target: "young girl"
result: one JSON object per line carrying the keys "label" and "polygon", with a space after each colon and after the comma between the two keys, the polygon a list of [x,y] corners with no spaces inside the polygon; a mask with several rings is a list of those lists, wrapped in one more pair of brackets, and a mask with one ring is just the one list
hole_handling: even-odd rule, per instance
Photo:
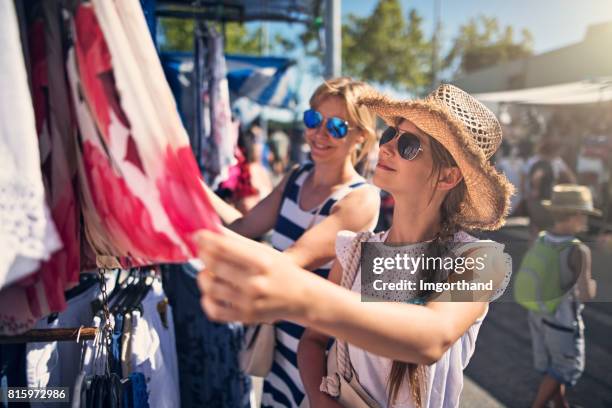
{"label": "young girl", "polygon": [[[371,89],[366,84],[344,77],[327,81],[316,90],[310,101],[311,108],[304,113],[305,137],[311,149],[312,162],[300,167],[290,174],[265,198],[244,216],[213,194],[213,205],[230,230],[249,238],[256,238],[273,229],[271,241],[275,249],[285,252],[295,264],[312,271],[323,278],[327,278],[334,256],[334,242],[338,232],[345,229],[356,231],[372,229],[376,225],[378,214],[379,190],[368,184],[354,169],[354,165],[364,157],[375,143],[375,115],[366,108],[357,106],[357,99]],[[291,322],[279,322],[276,327],[276,348],[274,362],[271,372],[265,379],[262,400],[262,405],[276,405],[297,406],[304,397],[304,391],[296,364],[297,346],[304,328]]]}
{"label": "young girl", "polygon": [[377,95],[362,99],[363,103],[384,119],[390,127],[383,133],[374,183],[392,195],[395,201],[393,223],[388,231],[370,236],[369,241],[397,244],[414,256],[442,257],[446,255],[478,257],[488,254],[487,269],[462,274],[452,271],[422,269],[417,276],[427,282],[454,282],[461,278],[494,282],[494,289],[478,297],[477,301],[435,301],[454,299],[470,300],[471,295],[456,291],[435,296],[419,291],[402,300],[407,302],[361,302],[358,292],[361,288],[360,270],[349,291],[336,285],[350,267],[354,237],[347,233],[340,233],[336,242],[337,258],[327,281],[303,272],[282,255],[207,233],[201,235],[201,255],[207,267],[199,276],[199,284],[206,294],[201,303],[213,318],[221,320],[268,321],[281,318],[294,321],[308,327],[301,341],[298,362],[311,407],[339,406],[330,383],[320,378],[333,375],[326,372],[325,351],[330,337],[348,342],[348,354],[357,379],[369,396],[380,406],[409,407],[457,407],[463,383],[462,372],[474,351],[477,333],[488,309],[488,301],[500,295],[509,279],[508,260],[499,244],[477,240],[462,230],[469,229],[496,229],[502,225],[507,212],[512,188],[508,181],[493,168],[488,161],[501,142],[501,127],[492,113],[468,94],[451,85],[442,85],[424,100],[404,102]]}

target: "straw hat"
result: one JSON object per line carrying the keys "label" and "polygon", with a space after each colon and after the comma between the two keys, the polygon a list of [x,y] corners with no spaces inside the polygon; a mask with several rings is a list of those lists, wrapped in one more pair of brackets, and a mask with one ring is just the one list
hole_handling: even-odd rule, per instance
{"label": "straw hat", "polygon": [[574,184],[562,184],[554,186],[551,200],[543,200],[542,205],[551,211],[558,212],[573,212],[596,216],[601,216],[602,212],[599,210],[594,208],[591,191],[588,187]]}
{"label": "straw hat", "polygon": [[502,227],[509,209],[510,197],[514,190],[512,184],[490,164],[489,160],[501,144],[502,136],[501,126],[493,113],[469,94],[451,84],[442,84],[424,99],[408,101],[396,100],[378,93],[366,95],[360,99],[360,103],[368,107],[381,117],[388,124],[394,126],[398,118],[406,118],[421,130],[441,143],[449,152],[456,162],[461,171],[467,187],[467,195],[455,220],[460,227],[467,229],[493,230]]}

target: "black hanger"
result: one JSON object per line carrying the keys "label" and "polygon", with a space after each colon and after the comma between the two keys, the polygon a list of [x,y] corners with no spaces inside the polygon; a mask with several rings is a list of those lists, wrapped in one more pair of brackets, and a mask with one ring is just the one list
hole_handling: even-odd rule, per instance
{"label": "black hanger", "polygon": [[[154,281],[154,276],[149,273],[142,275],[135,290],[125,302],[124,307],[121,311],[123,313],[130,313],[134,310],[140,307],[142,302],[149,292],[151,288]],[[141,309],[141,315],[142,313],[142,307]]]}
{"label": "black hanger", "polygon": [[112,305],[110,310],[112,314],[116,315],[122,309],[125,302],[132,294],[135,290],[140,278],[140,272],[138,268],[133,268],[130,272],[129,276],[119,285],[117,292],[114,291],[109,301]]}

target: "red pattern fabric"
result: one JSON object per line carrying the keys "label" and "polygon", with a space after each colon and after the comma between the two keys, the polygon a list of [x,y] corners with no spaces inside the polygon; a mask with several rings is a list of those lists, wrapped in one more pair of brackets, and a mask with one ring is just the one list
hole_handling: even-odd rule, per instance
{"label": "red pattern fabric", "polygon": [[[170,134],[158,151],[152,128],[134,128],[126,112],[116,82],[112,56],[93,7],[81,4],[75,14],[75,55],[83,101],[74,101],[88,106],[91,118],[84,118],[86,110],[81,110],[79,121],[93,120],[95,132],[86,126],[81,126],[82,153],[82,184],[88,191],[94,211],[85,211],[85,221],[90,224],[88,237],[98,254],[130,258],[133,264],[184,261],[195,255],[196,248],[192,238],[193,233],[204,228],[217,230],[220,223],[203,188],[197,166],[186,139],[178,141],[178,135]],[[136,95],[138,99],[149,95]],[[149,187],[144,192],[142,185]]]}

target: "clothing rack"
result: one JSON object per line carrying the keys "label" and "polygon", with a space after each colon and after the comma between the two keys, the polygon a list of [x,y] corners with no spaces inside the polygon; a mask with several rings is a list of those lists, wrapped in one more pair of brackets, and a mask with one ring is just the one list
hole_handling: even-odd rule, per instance
{"label": "clothing rack", "polygon": [[26,332],[20,335],[12,336],[0,336],[0,344],[13,344],[35,342],[73,341],[78,342],[82,340],[94,340],[99,329],[95,327],[81,327],[79,328],[68,328],[46,329],[34,329]]}

